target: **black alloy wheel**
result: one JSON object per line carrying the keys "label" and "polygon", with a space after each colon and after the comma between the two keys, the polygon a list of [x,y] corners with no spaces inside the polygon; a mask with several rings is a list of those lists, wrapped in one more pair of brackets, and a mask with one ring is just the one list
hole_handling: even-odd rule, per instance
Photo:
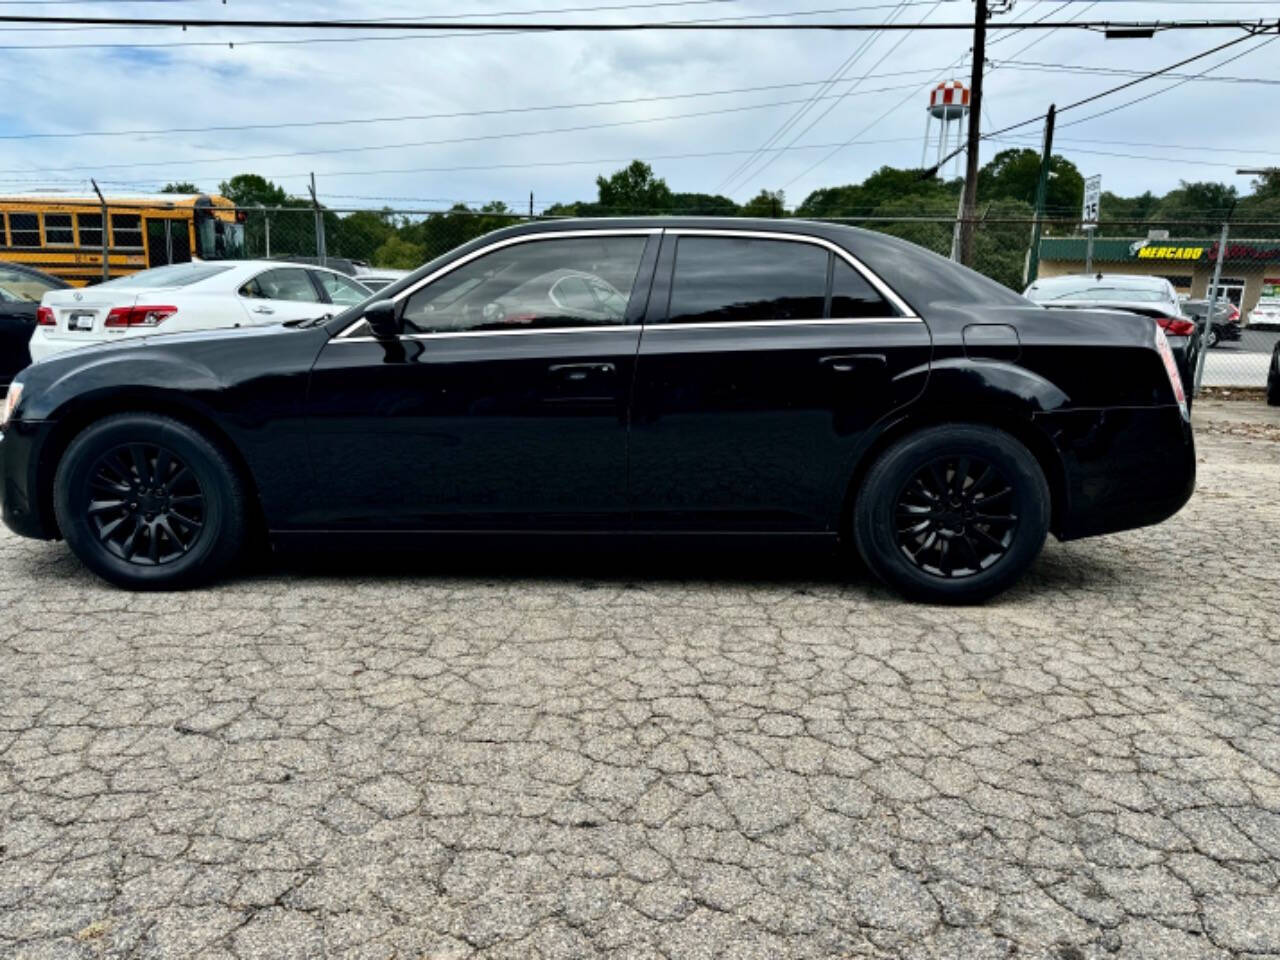
{"label": "black alloy wheel", "polygon": [[1025,573],[1045,543],[1051,515],[1050,489],[1039,462],[1017,438],[1002,429],[974,423],[946,423],[923,428],[903,437],[883,451],[867,471],[855,493],[851,534],[863,561],[880,580],[911,598],[939,603],[971,603],[987,599],[1012,585]]}
{"label": "black alloy wheel", "polygon": [[85,513],[99,541],[105,549],[126,562],[147,565],[165,564],[184,556],[195,546],[202,534],[205,517],[205,494],[195,474],[172,450],[155,444],[135,443],[116,447],[100,457],[91,469]]}
{"label": "black alloy wheel", "polygon": [[993,464],[977,456],[958,456],[932,460],[913,475],[898,495],[896,510],[896,540],[901,551],[913,565],[924,572],[948,578],[970,577],[987,569],[1004,557],[1013,543],[1019,521],[1010,480]]}
{"label": "black alloy wheel", "polygon": [[240,553],[246,537],[247,519],[245,484],[221,447],[189,424],[149,412],[111,415],[85,428],[70,444],[58,464],[53,483],[53,499],[59,530],[75,554],[90,570],[112,583],[134,589],[169,589],[194,585],[217,577]]}

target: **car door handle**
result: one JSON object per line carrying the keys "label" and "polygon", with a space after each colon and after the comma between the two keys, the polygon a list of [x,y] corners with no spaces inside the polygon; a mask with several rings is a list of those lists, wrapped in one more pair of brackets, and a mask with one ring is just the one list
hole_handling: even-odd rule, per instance
{"label": "car door handle", "polygon": [[254,313],[265,314],[274,314],[274,309],[265,305],[259,305],[252,308]]}
{"label": "car door handle", "polygon": [[614,363],[604,362],[598,363],[562,364],[553,365],[548,368],[548,372],[557,378],[571,382],[582,382],[593,376],[612,375],[617,372]]}
{"label": "car door handle", "polygon": [[882,354],[854,354],[852,355],[838,355],[821,357],[819,361],[820,366],[827,370],[838,373],[866,372],[876,370],[884,370],[887,365],[886,357]]}

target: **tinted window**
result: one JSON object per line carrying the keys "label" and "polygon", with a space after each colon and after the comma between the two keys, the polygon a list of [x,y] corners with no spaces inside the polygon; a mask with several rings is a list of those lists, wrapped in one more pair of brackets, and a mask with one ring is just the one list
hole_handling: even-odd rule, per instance
{"label": "tinted window", "polygon": [[888,317],[897,315],[895,311],[861,274],[840,257],[835,257],[832,281],[831,319]]}
{"label": "tinted window", "polygon": [[103,237],[102,231],[103,223],[101,214],[82,214],[77,215],[79,233],[79,242],[81,246],[102,247]]}
{"label": "tinted window", "polygon": [[12,247],[37,248],[41,246],[38,214],[32,213],[10,213],[9,217],[10,239]]}
{"label": "tinted window", "polygon": [[201,263],[183,263],[149,269],[102,284],[104,286],[131,288],[162,288],[184,287],[201,281],[226,271],[230,267]]}
{"label": "tinted window", "polygon": [[333,304],[344,306],[351,306],[359,303],[368,298],[369,292],[365,287],[338,274],[322,271],[313,271],[312,275],[318,280]]}
{"label": "tinted window", "polygon": [[112,246],[128,249],[142,249],[143,245],[140,215],[132,214],[111,214]]}
{"label": "tinted window", "polygon": [[678,242],[669,315],[672,323],[818,319],[823,318],[829,253],[823,247],[801,242],[723,237],[681,237]]}
{"label": "tinted window", "polygon": [[319,302],[319,297],[305,270],[300,268],[281,268],[266,271],[251,280],[241,288],[240,294],[247,297],[299,302]]}
{"label": "tinted window", "polygon": [[60,288],[34,275],[0,266],[0,291],[8,295],[6,299],[27,302],[39,302],[44,292]]}
{"label": "tinted window", "polygon": [[73,245],[72,214],[47,213],[44,217],[45,223],[45,235],[46,243],[52,245]]}
{"label": "tinted window", "polygon": [[518,329],[622,324],[625,320],[625,312],[646,240],[643,236],[603,236],[581,238],[540,240],[516,244],[481,257],[449,273],[408,298],[404,315],[407,329],[423,332]]}

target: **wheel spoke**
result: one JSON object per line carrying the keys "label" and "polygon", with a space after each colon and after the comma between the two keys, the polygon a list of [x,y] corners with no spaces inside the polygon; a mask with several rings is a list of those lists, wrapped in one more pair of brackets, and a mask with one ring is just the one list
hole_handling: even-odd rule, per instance
{"label": "wheel spoke", "polygon": [[153,566],[169,563],[190,552],[201,538],[206,519],[205,494],[199,478],[173,451],[159,445],[135,441],[119,445],[103,454],[90,470],[81,494],[82,516],[88,519],[102,549],[128,563]]}
{"label": "wheel spoke", "polygon": [[1019,516],[1012,508],[1013,485],[1000,467],[980,456],[970,455],[939,456],[921,466],[903,485],[893,511],[893,534],[899,548],[914,567],[931,576],[949,579],[970,577],[988,570],[1006,554],[1018,530]]}

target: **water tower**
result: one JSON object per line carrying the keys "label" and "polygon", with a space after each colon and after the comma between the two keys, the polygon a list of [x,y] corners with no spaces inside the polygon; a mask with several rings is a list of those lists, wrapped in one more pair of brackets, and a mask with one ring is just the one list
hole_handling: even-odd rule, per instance
{"label": "water tower", "polygon": [[[926,126],[921,167],[927,167],[931,147],[936,151],[935,164],[941,164],[943,158],[950,152],[961,146],[965,134],[962,120],[968,115],[970,108],[970,91],[963,82],[954,80],[938,84],[931,92],[926,117]],[[952,176],[959,176],[961,154],[957,153],[954,159],[954,170]],[[937,119],[937,133],[933,130]],[[944,174],[939,169],[939,177]]]}

